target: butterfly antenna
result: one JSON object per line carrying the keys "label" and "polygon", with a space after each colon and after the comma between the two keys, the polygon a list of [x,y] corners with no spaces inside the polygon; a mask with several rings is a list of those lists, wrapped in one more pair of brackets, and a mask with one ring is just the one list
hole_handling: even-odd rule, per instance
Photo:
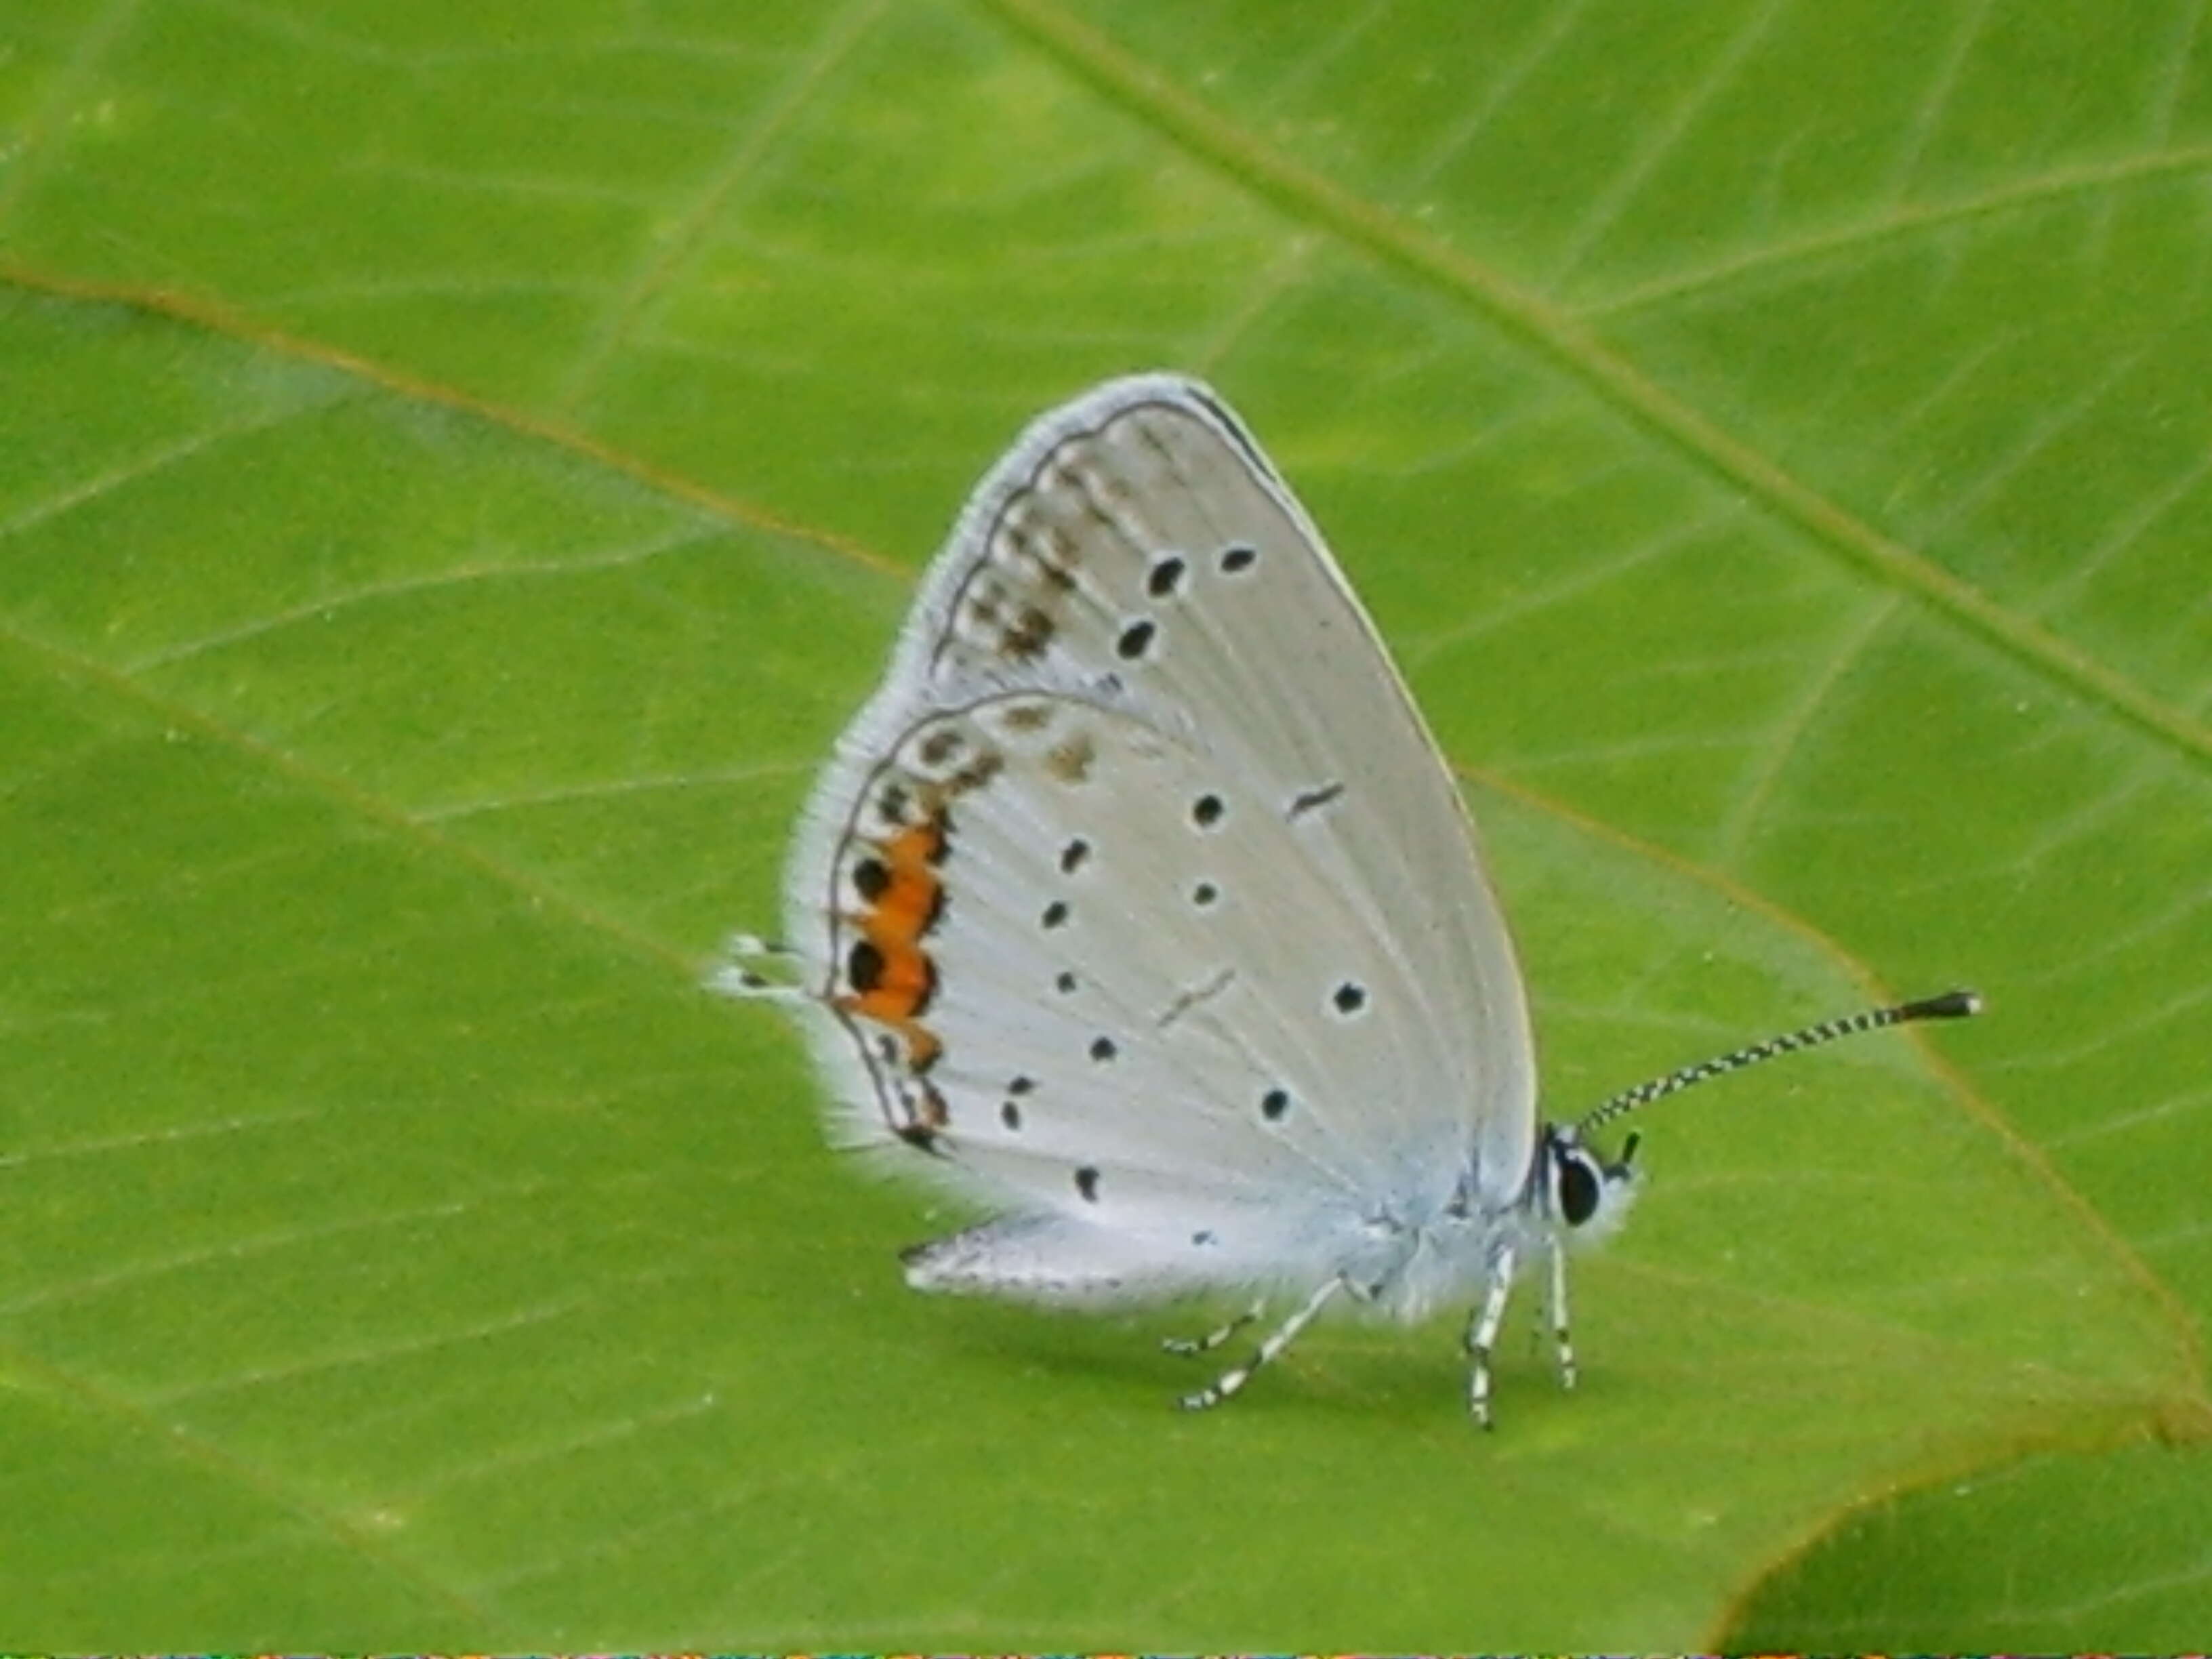
{"label": "butterfly antenna", "polygon": [[1982,1003],[1977,993],[1959,989],[1936,997],[1868,1010],[1805,1027],[1681,1069],[1620,1092],[1589,1111],[1573,1126],[1578,1138],[1634,1109],[1701,1082],[1784,1054],[1817,1047],[1837,1039],[1911,1022],[1969,1017],[1979,1012]]}

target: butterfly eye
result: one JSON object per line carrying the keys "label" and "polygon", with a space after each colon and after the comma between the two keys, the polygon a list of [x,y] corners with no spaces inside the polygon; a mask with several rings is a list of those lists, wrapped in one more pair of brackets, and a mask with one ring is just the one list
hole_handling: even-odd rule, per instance
{"label": "butterfly eye", "polygon": [[1574,1148],[1561,1152],[1556,1174],[1556,1200],[1559,1213],[1570,1226],[1578,1227],[1589,1221],[1599,1208],[1603,1178],[1587,1155]]}

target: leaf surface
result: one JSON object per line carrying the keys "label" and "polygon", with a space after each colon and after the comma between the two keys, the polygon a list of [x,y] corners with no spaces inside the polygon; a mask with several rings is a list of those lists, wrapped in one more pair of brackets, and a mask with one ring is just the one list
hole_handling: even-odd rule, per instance
{"label": "leaf surface", "polygon": [[[2172,1646],[2206,1625],[2207,994],[2212,978],[2212,72],[2192,6],[1787,6],[969,4],[592,8],[12,1],[0,14],[0,1002],[10,1063],[0,1127],[0,1635],[4,1647],[1061,1649]],[[1491,1437],[1463,1421],[1455,1330],[1325,1325],[1226,1412],[1169,1413],[1188,1372],[1152,1345],[1204,1312],[1091,1320],[909,1296],[891,1253],[953,1218],[858,1178],[820,1145],[800,1047],[764,1010],[715,1003],[696,977],[724,932],[769,924],[788,823],[966,488],[1030,414],[1104,375],[1158,365],[1205,374],[1238,404],[1333,539],[1464,780],[1516,927],[1556,1114],[1643,1076],[1881,994],[1977,985],[1990,1011],[1972,1025],[1873,1039],[1654,1108],[1635,1224],[1576,1279],[1584,1388],[1563,1399],[1516,1319]],[[2122,1515],[2079,1549],[2025,1516]]]}

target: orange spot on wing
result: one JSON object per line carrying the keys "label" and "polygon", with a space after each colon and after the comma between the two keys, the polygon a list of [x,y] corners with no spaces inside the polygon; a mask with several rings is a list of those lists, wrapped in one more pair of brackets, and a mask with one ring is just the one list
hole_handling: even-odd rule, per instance
{"label": "orange spot on wing", "polygon": [[917,1072],[926,1070],[940,1054],[942,1043],[917,1021],[936,988],[935,968],[920,940],[939,913],[944,890],[935,866],[944,850],[945,836],[941,817],[906,829],[880,845],[879,855],[888,878],[867,909],[856,917],[863,937],[880,953],[881,968],[867,991],[839,999],[838,1006],[889,1026],[907,1042],[909,1066]]}
{"label": "orange spot on wing", "polygon": [[910,1067],[916,1073],[925,1072],[936,1062],[942,1052],[942,1042],[926,1028],[913,1021],[900,1022],[899,1030],[908,1043]]}
{"label": "orange spot on wing", "polygon": [[944,890],[934,868],[945,846],[941,823],[935,819],[904,830],[883,846],[880,853],[889,879],[866,915],[870,939],[880,946],[915,941],[934,919]]}

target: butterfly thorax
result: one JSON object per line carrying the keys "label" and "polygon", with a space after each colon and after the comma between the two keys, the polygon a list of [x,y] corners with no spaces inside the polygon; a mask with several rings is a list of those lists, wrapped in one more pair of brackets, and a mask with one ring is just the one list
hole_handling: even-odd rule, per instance
{"label": "butterfly thorax", "polygon": [[1407,1224],[1383,1218],[1370,1224],[1374,1248],[1349,1263],[1345,1279],[1358,1297],[1389,1317],[1404,1322],[1418,1322],[1446,1306],[1464,1306],[1486,1282],[1502,1252],[1509,1249],[1522,1257],[1548,1231],[1540,1215],[1517,1205],[1486,1213],[1443,1212],[1419,1224]]}
{"label": "butterfly thorax", "polygon": [[1472,1160],[1448,1202],[1420,1217],[1381,1210],[1365,1224],[1366,1245],[1346,1267],[1346,1282],[1356,1296],[1395,1319],[1417,1322],[1441,1307],[1464,1304],[1509,1261],[1516,1270],[1571,1243],[1594,1243],[1618,1227],[1637,1188],[1631,1156],[1607,1163],[1569,1128],[1542,1125],[1525,1179],[1505,1197],[1487,1196],[1478,1166]]}

